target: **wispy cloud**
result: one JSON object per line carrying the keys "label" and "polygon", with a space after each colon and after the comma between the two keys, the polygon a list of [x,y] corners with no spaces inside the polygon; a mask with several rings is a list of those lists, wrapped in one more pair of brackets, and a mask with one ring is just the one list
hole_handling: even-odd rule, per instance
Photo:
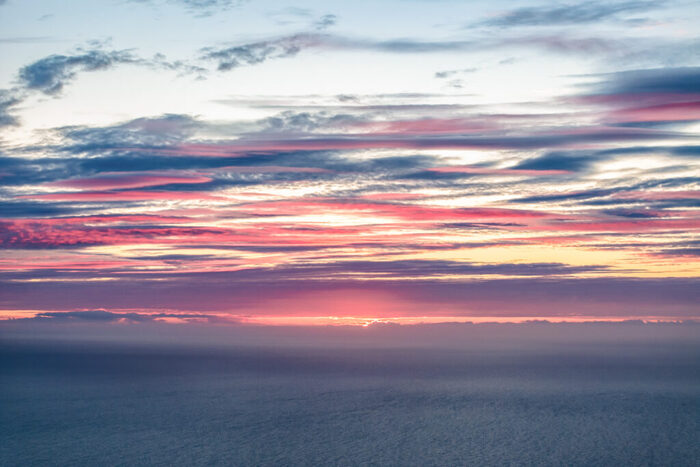
{"label": "wispy cloud", "polygon": [[488,50],[527,48],[534,48],[556,53],[607,53],[617,50],[620,46],[618,41],[593,37],[567,37],[559,35],[538,35],[516,36],[502,38],[482,37],[472,37],[460,40],[426,41],[407,38],[401,38],[386,40],[378,40],[312,32],[306,32],[227,47],[209,47],[202,49],[202,59],[217,62],[219,71],[228,71],[243,65],[254,65],[263,63],[267,60],[292,57],[305,50],[313,49],[330,50],[352,50],[399,54],[429,54],[457,52],[468,53],[482,52]]}
{"label": "wispy cloud", "polygon": [[322,31],[331,27],[335,25],[338,19],[336,15],[330,14],[326,14],[321,17],[315,21],[313,25],[316,30]]}
{"label": "wispy cloud", "polygon": [[0,90],[0,127],[12,125],[16,125],[18,121],[16,117],[12,115],[13,108],[20,104],[22,101],[17,92],[13,90]]}
{"label": "wispy cloud", "polygon": [[[165,0],[166,3],[182,6],[187,11],[196,17],[207,17],[217,13],[226,11],[232,8],[240,6],[248,1],[246,0]],[[150,4],[163,3],[157,0],[128,0],[137,3],[152,3]]]}
{"label": "wispy cloud", "polygon": [[79,71],[95,71],[108,69],[118,64],[133,63],[138,60],[128,51],[112,51],[88,50],[75,55],[54,55],[41,59],[22,68],[19,72],[20,84],[26,89],[39,91],[45,94],[52,95],[59,94],[68,83],[74,80]]}
{"label": "wispy cloud", "polygon": [[567,4],[561,4],[533,7],[523,7],[508,11],[493,18],[474,23],[477,26],[492,26],[505,27],[528,26],[550,26],[586,24],[616,18],[624,14],[644,12],[661,7],[664,2],[656,1],[634,1],[598,2],[592,1]]}

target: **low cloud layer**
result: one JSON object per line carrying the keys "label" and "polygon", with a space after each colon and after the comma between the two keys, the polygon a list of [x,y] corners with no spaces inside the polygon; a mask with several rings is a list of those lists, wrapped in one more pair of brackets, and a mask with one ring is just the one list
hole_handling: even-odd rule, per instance
{"label": "low cloud layer", "polygon": [[[5,40],[14,65],[0,91],[0,245],[6,253],[0,263],[3,317],[38,309],[44,321],[203,320],[288,314],[291,318],[419,316],[423,313],[440,319],[502,316],[694,319],[697,315],[700,145],[695,129],[700,119],[696,40],[687,21],[696,13],[671,3],[632,1],[509,6],[503,9],[471,2],[380,6],[395,13],[394,27],[387,29],[363,20],[360,29],[356,10],[337,3],[320,10],[296,7],[268,10],[246,1],[129,1],[140,21],[119,3],[104,8],[118,19],[121,12],[134,30],[97,31],[87,23],[85,36],[61,41]],[[196,22],[204,33],[183,45],[179,40],[184,22]],[[28,22],[26,37],[45,36]],[[21,5],[12,2],[6,10],[16,15]],[[81,314],[51,315],[58,310]],[[86,43],[84,37],[106,38]]]}

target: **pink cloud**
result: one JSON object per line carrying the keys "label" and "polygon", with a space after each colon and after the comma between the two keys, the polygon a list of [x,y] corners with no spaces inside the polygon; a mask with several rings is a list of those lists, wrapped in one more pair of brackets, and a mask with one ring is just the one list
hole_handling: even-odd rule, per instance
{"label": "pink cloud", "polygon": [[169,191],[121,191],[117,192],[103,191],[101,192],[78,192],[41,194],[18,196],[19,199],[31,199],[61,201],[83,201],[87,202],[118,201],[160,200],[222,200],[223,198],[201,192]]}
{"label": "pink cloud", "polygon": [[161,223],[169,224],[178,223],[187,223],[192,221],[184,217],[176,216],[144,215],[96,215],[94,216],[83,216],[34,219],[16,219],[0,218],[0,223],[4,224],[23,225],[56,225],[58,226],[92,224],[149,224],[149,225]]}
{"label": "pink cloud", "polygon": [[454,208],[405,204],[376,203],[332,200],[308,200],[295,200],[275,201],[246,204],[238,207],[239,210],[250,211],[272,215],[294,215],[314,213],[324,210],[335,212],[342,211],[347,211],[355,213],[369,213],[398,218],[406,220],[443,222],[457,220],[500,219],[535,219],[553,217],[550,213],[538,211],[498,208]]}
{"label": "pink cloud", "polygon": [[630,122],[678,121],[693,120],[700,120],[700,101],[689,102],[667,103],[656,105],[641,107],[620,109],[610,113],[609,116],[613,121]]}
{"label": "pink cloud", "polygon": [[[101,218],[45,219],[5,220],[0,223],[0,244],[7,248],[56,247],[82,245],[121,244],[192,244],[265,245],[346,245],[356,243],[361,233],[363,242],[371,242],[390,243],[400,241],[416,241],[416,234],[401,234],[387,235],[382,232],[385,225],[374,230],[366,227],[325,227],[301,224],[286,226],[263,223],[234,228],[222,228],[206,226],[195,226],[181,227],[168,225],[166,217],[144,216],[139,220]],[[158,225],[158,220],[162,220],[164,225]],[[175,218],[179,222],[183,222],[183,218]]]}

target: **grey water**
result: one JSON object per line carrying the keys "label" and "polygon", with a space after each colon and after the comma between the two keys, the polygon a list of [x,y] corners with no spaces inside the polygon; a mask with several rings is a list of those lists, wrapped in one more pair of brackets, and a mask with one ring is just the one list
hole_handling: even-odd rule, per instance
{"label": "grey water", "polygon": [[318,345],[296,346],[271,342],[224,346],[25,340],[0,341],[0,463],[4,466],[53,465],[391,465],[658,465],[681,466],[700,465],[700,344],[691,342],[652,345],[637,341],[633,342],[523,348],[519,347],[359,346]]}

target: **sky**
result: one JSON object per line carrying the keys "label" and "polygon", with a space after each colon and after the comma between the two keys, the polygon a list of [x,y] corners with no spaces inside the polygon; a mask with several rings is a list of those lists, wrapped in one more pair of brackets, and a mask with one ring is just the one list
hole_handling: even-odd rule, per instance
{"label": "sky", "polygon": [[700,320],[700,21],[700,3],[692,1],[573,2],[409,0],[366,1],[126,0],[0,0],[0,319],[38,322],[319,324],[558,321]]}

